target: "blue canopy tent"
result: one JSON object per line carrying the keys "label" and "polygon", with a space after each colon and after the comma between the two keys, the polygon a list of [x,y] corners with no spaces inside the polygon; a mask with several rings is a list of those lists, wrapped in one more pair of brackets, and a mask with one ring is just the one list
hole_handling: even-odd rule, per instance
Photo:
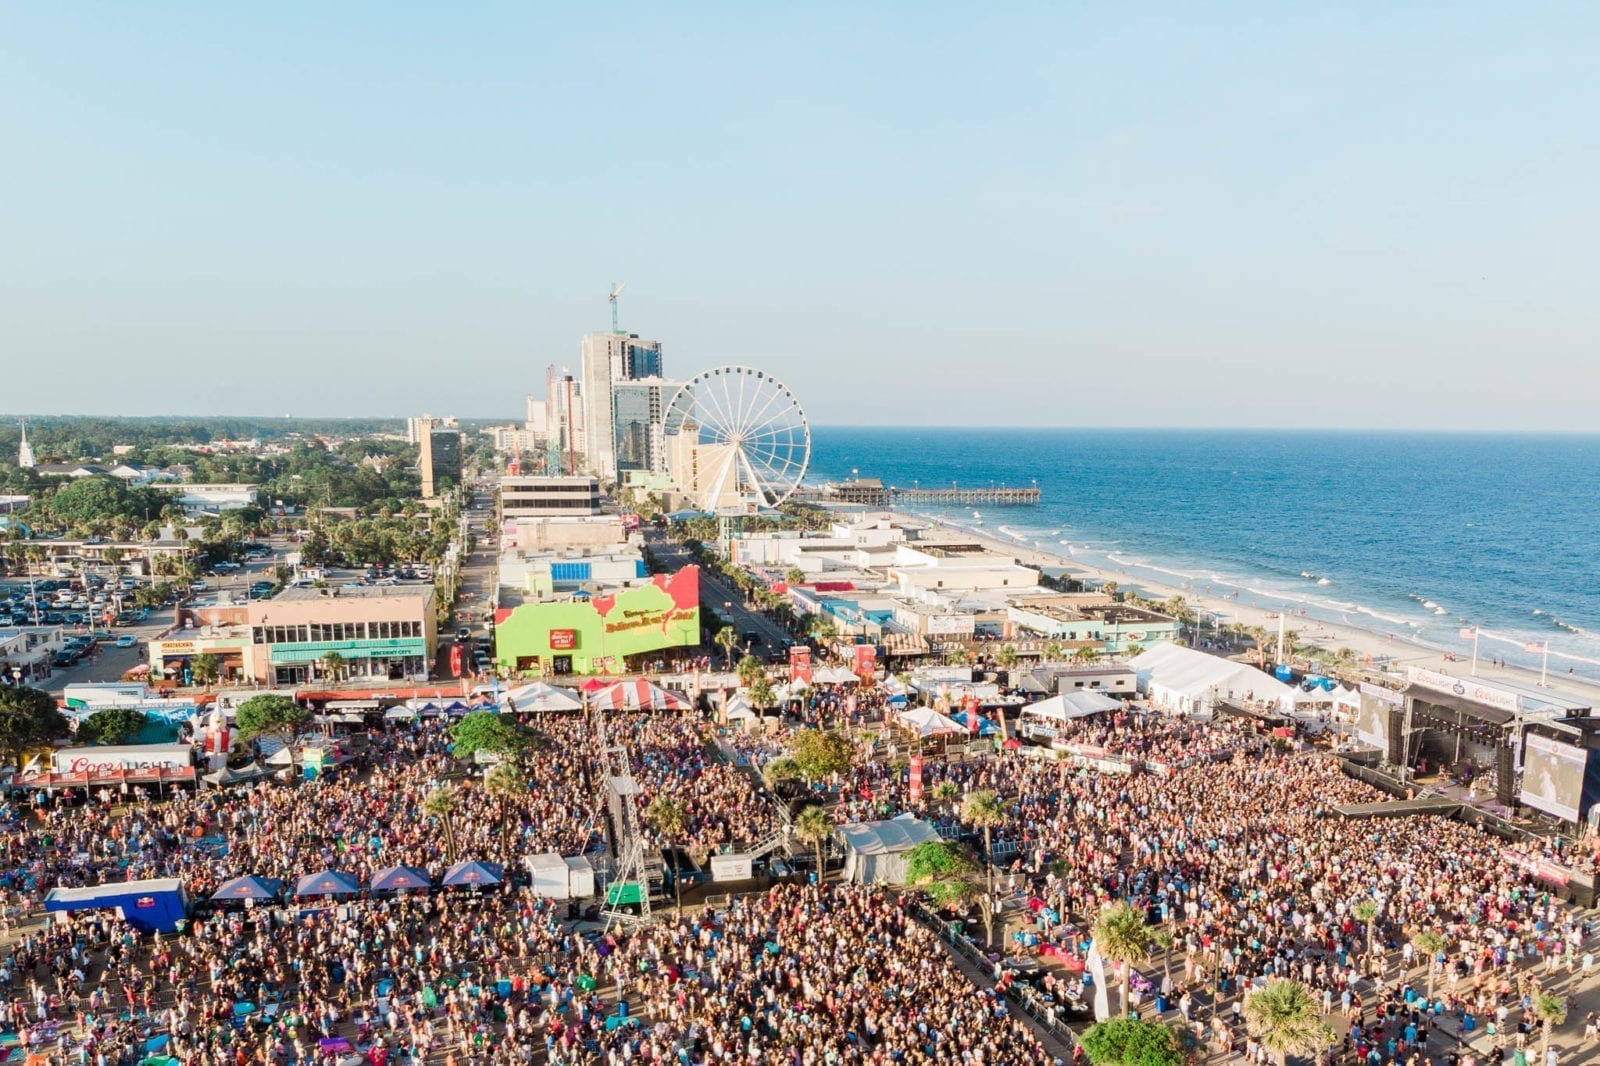
{"label": "blue canopy tent", "polygon": [[209,898],[214,901],[266,900],[276,898],[282,890],[283,881],[276,879],[264,878],[253,875],[248,875],[233,879],[221,885]]}
{"label": "blue canopy tent", "polygon": [[304,876],[298,880],[295,893],[296,897],[313,897],[343,895],[354,895],[360,891],[360,884],[351,875],[329,870]]}
{"label": "blue canopy tent", "polygon": [[457,700],[450,703],[443,708],[444,713],[448,715],[463,715],[469,713],[472,709],[469,705],[461,701]]}
{"label": "blue canopy tent", "polygon": [[[993,721],[980,715],[977,717],[978,727],[978,736],[990,736],[1000,733],[999,726]],[[953,720],[961,724],[964,729],[970,732],[971,725],[966,716],[968,712],[961,711],[954,713],[950,716]]]}
{"label": "blue canopy tent", "polygon": [[73,912],[83,910],[117,910],[130,925],[142,932],[172,932],[187,918],[188,897],[181,881],[175,877],[109,883],[77,888],[54,888],[46,897],[44,904],[46,912]]}
{"label": "blue canopy tent", "polygon": [[462,886],[485,886],[501,883],[503,876],[503,867],[499,864],[474,861],[465,861],[456,864],[447,870],[440,884],[447,887]]}
{"label": "blue canopy tent", "polygon": [[369,884],[370,891],[394,891],[410,889],[425,889],[431,887],[431,879],[425,871],[410,867],[399,866],[381,870],[374,874]]}

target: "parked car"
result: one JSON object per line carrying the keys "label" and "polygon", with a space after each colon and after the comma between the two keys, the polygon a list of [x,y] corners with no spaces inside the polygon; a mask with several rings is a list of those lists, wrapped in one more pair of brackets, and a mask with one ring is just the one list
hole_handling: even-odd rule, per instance
{"label": "parked car", "polygon": [[137,641],[135,637],[131,635],[125,634],[117,638],[115,644],[117,648],[130,648],[136,646]]}

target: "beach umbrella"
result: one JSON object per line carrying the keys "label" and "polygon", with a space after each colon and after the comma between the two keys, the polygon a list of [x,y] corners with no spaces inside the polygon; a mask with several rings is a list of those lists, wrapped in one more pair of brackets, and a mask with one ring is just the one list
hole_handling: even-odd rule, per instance
{"label": "beach umbrella", "polygon": [[368,886],[371,891],[394,891],[408,889],[423,889],[431,887],[431,880],[426,872],[412,867],[397,866],[381,870],[374,874]]}
{"label": "beach umbrella", "polygon": [[447,869],[441,884],[448,887],[471,885],[492,885],[500,883],[503,877],[503,869],[500,864],[475,861],[462,861]]}
{"label": "beach umbrella", "polygon": [[253,875],[248,875],[233,879],[223,884],[209,898],[214,901],[263,900],[275,898],[281,892],[282,880],[258,877]]}
{"label": "beach umbrella", "polygon": [[360,891],[360,884],[350,875],[330,870],[327,870],[301,877],[297,883],[295,893],[296,897],[314,897],[340,895],[353,895]]}

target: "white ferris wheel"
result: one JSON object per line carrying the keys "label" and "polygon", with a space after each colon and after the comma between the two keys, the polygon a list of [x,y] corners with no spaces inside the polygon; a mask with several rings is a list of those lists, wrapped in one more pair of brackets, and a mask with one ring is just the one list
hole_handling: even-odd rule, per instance
{"label": "white ferris wheel", "polygon": [[809,463],[811,441],[808,422],[796,397],[781,381],[766,372],[742,366],[725,366],[701,372],[681,387],[667,407],[662,421],[669,471],[679,491],[693,500],[700,510],[711,512],[775,507],[793,493],[803,479]]}

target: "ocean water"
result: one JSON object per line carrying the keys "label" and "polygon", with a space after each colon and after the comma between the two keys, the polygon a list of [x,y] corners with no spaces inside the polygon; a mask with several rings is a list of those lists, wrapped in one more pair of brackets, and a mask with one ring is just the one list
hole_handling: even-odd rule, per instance
{"label": "ocean water", "polygon": [[810,481],[843,480],[856,470],[895,486],[1039,486],[1043,499],[1039,507],[914,507],[1065,558],[1127,571],[1130,586],[1142,578],[1221,596],[1237,590],[1239,601],[1354,625],[1439,649],[1470,650],[1459,629],[1481,626],[1481,654],[1537,667],[1541,656],[1524,645],[1548,640],[1552,673],[1583,662],[1600,667],[1600,435],[1209,431],[820,428],[814,429]]}

